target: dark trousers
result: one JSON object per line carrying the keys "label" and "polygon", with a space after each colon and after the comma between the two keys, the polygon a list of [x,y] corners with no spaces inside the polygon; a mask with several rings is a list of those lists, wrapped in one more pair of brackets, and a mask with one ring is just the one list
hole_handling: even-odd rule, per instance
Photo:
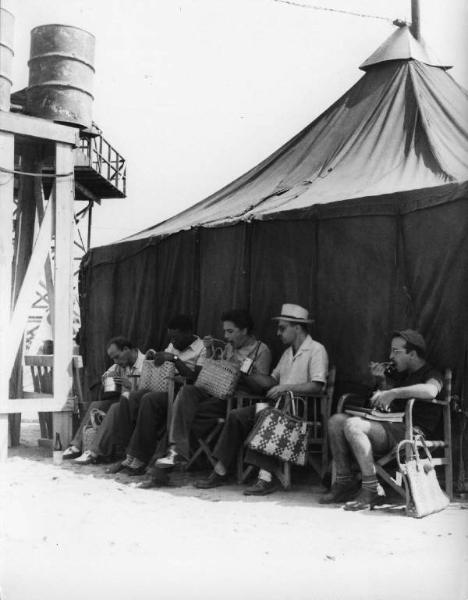
{"label": "dark trousers", "polygon": [[[255,405],[233,410],[232,410],[227,417],[225,425],[219,439],[213,452],[213,456],[223,464],[228,469],[232,467],[235,462],[239,451],[243,446],[245,441],[256,422],[257,416],[255,412]],[[274,457],[271,457],[250,449],[246,449],[244,462],[248,463],[271,472],[275,472],[281,465],[280,461]]]}
{"label": "dark trousers", "polygon": [[164,435],[166,428],[168,401],[168,394],[165,392],[147,392],[142,395],[139,404],[139,408],[135,426],[127,450],[127,454],[147,463],[150,459],[155,451],[158,443]]}
{"label": "dark trousers", "polygon": [[132,436],[136,423],[141,400],[146,393],[145,390],[138,390],[130,393],[128,398],[122,397],[120,401],[120,407],[118,417],[118,443],[122,448],[126,448],[128,445]]}
{"label": "dark trousers", "polygon": [[225,416],[226,410],[226,402],[208,395],[207,393],[192,385],[186,385],[181,388],[174,402],[173,413],[169,435],[169,443],[174,445],[177,453],[188,459],[190,458],[190,442],[193,437],[201,437],[205,435],[213,428],[216,423],[218,418]]}

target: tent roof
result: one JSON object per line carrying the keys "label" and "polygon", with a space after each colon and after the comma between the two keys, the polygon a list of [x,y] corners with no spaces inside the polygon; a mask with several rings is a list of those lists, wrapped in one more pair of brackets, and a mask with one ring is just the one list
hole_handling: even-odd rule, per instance
{"label": "tent roof", "polygon": [[[287,215],[300,217],[309,212],[312,206],[363,198],[370,199],[374,203],[391,194],[457,184],[468,180],[468,95],[442,67],[430,65],[424,50],[405,28],[395,32],[362,66],[366,71],[362,78],[317,119],[265,160],[236,180],[212,195],[168,220],[123,240],[128,241],[170,234],[197,226],[213,227],[247,220],[280,218]],[[424,194],[420,194],[417,202],[424,202]]]}
{"label": "tent roof", "polygon": [[416,40],[412,35],[408,27],[405,26],[398,29],[365,61],[360,65],[360,69],[365,70],[377,64],[388,61],[397,60],[406,60],[413,59],[431,66],[436,66],[448,69],[452,66],[442,64],[424,42]]}

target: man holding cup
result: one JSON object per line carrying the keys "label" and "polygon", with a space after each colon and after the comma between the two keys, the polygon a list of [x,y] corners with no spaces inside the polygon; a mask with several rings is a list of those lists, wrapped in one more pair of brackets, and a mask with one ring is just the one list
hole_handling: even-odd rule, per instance
{"label": "man holding cup", "polygon": [[64,451],[63,458],[68,459],[79,458],[80,464],[88,464],[93,461],[92,457],[81,453],[82,445],[83,431],[90,422],[91,411],[97,409],[107,412],[112,404],[118,402],[121,396],[128,397],[130,392],[138,389],[140,373],[145,356],[135,345],[132,341],[121,335],[110,339],[106,346],[107,355],[113,362],[112,366],[102,375],[103,388],[100,400],[91,403],[69,447]]}

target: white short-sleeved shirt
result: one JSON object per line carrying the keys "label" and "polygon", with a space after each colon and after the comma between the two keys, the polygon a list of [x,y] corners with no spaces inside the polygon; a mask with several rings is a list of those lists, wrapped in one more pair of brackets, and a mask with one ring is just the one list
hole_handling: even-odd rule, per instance
{"label": "white short-sleeved shirt", "polygon": [[173,354],[179,357],[179,359],[191,367],[202,366],[206,358],[206,350],[202,340],[197,335],[196,338],[188,347],[181,351],[174,347],[171,342],[164,351]]}
{"label": "white short-sleeved shirt", "polygon": [[293,354],[292,346],[286,349],[277,365],[271,375],[279,384],[299,384],[313,382],[317,382],[326,383],[328,371],[328,357],[327,352],[324,346],[307,335],[307,336],[295,354]]}

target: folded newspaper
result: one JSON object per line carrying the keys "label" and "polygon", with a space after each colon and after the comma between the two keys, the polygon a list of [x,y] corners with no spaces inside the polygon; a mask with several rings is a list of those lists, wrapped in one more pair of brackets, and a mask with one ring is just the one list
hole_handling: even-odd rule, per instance
{"label": "folded newspaper", "polygon": [[375,408],[368,408],[350,405],[345,408],[345,413],[350,415],[357,416],[371,420],[379,421],[396,422],[403,422],[405,412],[384,412],[379,410]]}

